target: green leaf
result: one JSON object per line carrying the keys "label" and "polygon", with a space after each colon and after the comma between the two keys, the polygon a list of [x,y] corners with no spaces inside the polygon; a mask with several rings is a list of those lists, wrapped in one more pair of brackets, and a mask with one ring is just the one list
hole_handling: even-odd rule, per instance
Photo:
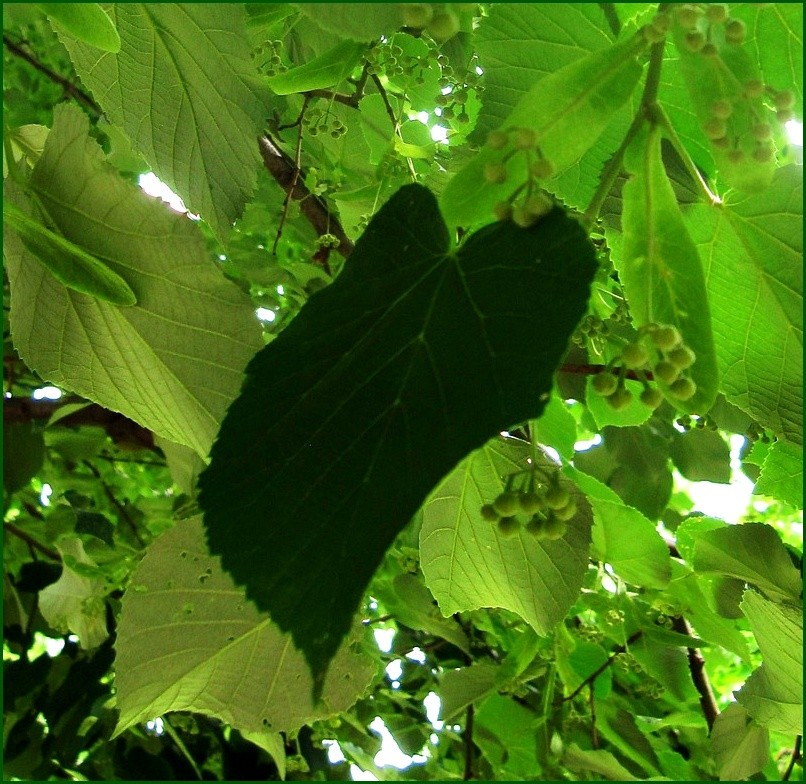
{"label": "green leaf", "polygon": [[711,735],[711,748],[717,767],[720,780],[727,781],[737,781],[749,779],[764,768],[769,759],[769,730],[751,719],[744,707],[737,703],[732,703],[716,718]]}
{"label": "green leaf", "polygon": [[632,400],[626,408],[620,410],[616,410],[608,404],[605,398],[593,388],[593,376],[588,376],[586,380],[586,405],[596,424],[600,429],[610,425],[621,427],[642,425],[652,416],[654,409],[642,403],[639,398],[644,386],[637,381],[625,380],[625,386],[632,394]]}
{"label": "green leaf", "polygon": [[563,763],[573,770],[588,772],[600,775],[607,779],[617,781],[634,781],[639,780],[621,764],[612,753],[604,750],[583,750],[575,743],[571,743],[564,753]]}
{"label": "green leaf", "polygon": [[802,167],[792,165],[778,171],[771,186],[760,195],[745,197],[734,196],[729,203],[721,206],[693,205],[685,209],[684,218],[692,237],[699,248],[705,271],[722,390],[726,398],[774,433],[798,445],[803,444],[802,403],[803,373],[803,310]]}
{"label": "green leaf", "polygon": [[737,696],[738,701],[757,722],[774,730],[799,735],[803,735],[803,610],[799,599],[797,605],[780,604],[764,598],[755,591],[749,590],[745,595],[742,607],[749,621],[763,658],[763,665],[753,673]]}
{"label": "green leaf", "polygon": [[[50,129],[41,125],[29,124],[21,126],[10,131],[9,136],[12,154],[16,162],[24,158],[32,165],[38,160],[42,152]],[[3,151],[3,179],[8,176],[8,162],[6,158],[6,148],[4,144]]]}
{"label": "green leaf", "polygon": [[253,743],[267,752],[274,762],[277,767],[281,780],[285,780],[286,776],[286,761],[285,742],[283,736],[278,732],[258,732],[246,730],[241,730],[241,735],[247,740]]}
{"label": "green leaf", "polygon": [[[348,628],[367,585],[388,547],[442,476],[467,454],[502,429],[540,414],[549,396],[553,375],[587,300],[594,267],[592,247],[578,224],[557,209],[528,231],[510,223],[487,226],[453,252],[434,198],[423,186],[411,185],[400,190],[372,220],[336,282],[314,295],[297,318],[252,361],[242,395],[230,408],[212,454],[212,465],[200,478],[201,499],[211,547],[260,608],[265,608],[282,629],[290,630],[319,678]],[[329,535],[339,538],[336,548],[324,543]],[[519,290],[517,303],[506,293]]]}
{"label": "green leaf", "polygon": [[477,709],[475,715],[474,741],[485,756],[495,767],[500,766],[503,780],[521,781],[540,773],[540,764],[537,759],[535,737],[535,731],[539,720],[534,712],[506,697],[495,694],[488,697]]}
{"label": "green leaf", "polygon": [[86,555],[81,539],[74,536],[65,536],[55,544],[62,557],[62,573],[58,581],[48,586],[39,593],[39,610],[47,622],[60,633],[72,633],[78,636],[81,648],[90,649],[101,645],[107,638],[105,595],[105,580],[101,577],[88,577],[76,570],[73,565],[85,565],[94,567],[95,563]]}
{"label": "green leaf", "polygon": [[523,530],[510,539],[501,539],[495,525],[482,519],[479,509],[504,490],[506,475],[527,468],[532,452],[529,445],[516,439],[496,439],[470,455],[435,488],[424,507],[420,541],[421,564],[427,584],[445,615],[483,607],[502,607],[517,613],[543,636],[562,618],[578,595],[584,573],[587,569],[590,519],[587,503],[578,495],[579,514],[572,521],[567,535],[558,541],[539,541]]}
{"label": "green leaf", "polygon": [[621,578],[634,585],[658,588],[663,588],[668,584],[671,574],[669,548],[651,521],[631,506],[625,505],[614,491],[594,478],[572,467],[566,467],[564,472],[586,496],[593,510],[594,526],[592,530],[592,557],[603,562],[609,563]]}
{"label": "green leaf", "polygon": [[351,38],[357,41],[369,42],[383,35],[387,36],[399,28],[403,23],[400,4],[379,4],[375,3],[363,4],[339,3],[295,3],[296,7],[320,27],[341,37]]}
{"label": "green leaf", "polygon": [[767,495],[787,502],[799,508],[803,507],[803,448],[786,441],[776,441],[771,447],[763,463],[761,474],[755,486],[755,493]]}
{"label": "green leaf", "polygon": [[683,477],[691,481],[705,481],[717,483],[730,484],[732,475],[730,463],[730,448],[718,432],[702,429],[693,429],[685,433],[675,432],[670,445],[670,457]]}
{"label": "green leaf", "polygon": [[247,53],[244,5],[188,4],[126,4],[111,5],[110,14],[121,35],[121,48],[117,54],[99,54],[97,50],[74,40],[63,39],[79,77],[92,93],[111,122],[120,126],[160,179],[181,196],[188,209],[205,217],[219,238],[223,240],[254,190],[259,154],[256,142],[264,119],[265,110],[256,90],[256,71]]}
{"label": "green leaf", "polygon": [[[600,136],[620,107],[628,100],[642,73],[636,58],[644,44],[636,39],[584,57],[542,79],[521,98],[503,123],[502,128],[524,127],[533,130],[542,153],[558,173],[576,162]],[[446,220],[451,225],[472,225],[488,219],[495,204],[508,198],[516,187],[526,180],[527,167],[526,155],[515,154],[507,164],[507,181],[501,184],[489,184],[483,175],[486,164],[501,162],[511,150],[511,142],[502,151],[485,147],[449,182],[440,200]]]}
{"label": "green leaf", "polygon": [[28,216],[11,202],[4,202],[3,207],[4,222],[15,231],[25,248],[63,285],[76,291],[118,306],[132,306],[136,304],[137,298],[126,280],[111,269],[102,261],[63,237],[48,229],[36,220]]}
{"label": "green leaf", "polygon": [[771,598],[799,601],[802,587],[800,574],[793,564],[777,532],[769,525],[758,523],[747,523],[740,525],[723,527],[700,533],[696,536],[692,564],[698,572],[715,572],[743,580],[755,586]]}
{"label": "green leaf", "polygon": [[496,665],[482,661],[471,666],[445,671],[442,675],[440,681],[440,694],[441,704],[440,717],[442,721],[448,722],[458,715],[470,705],[499,689],[497,676],[500,668]]}
{"label": "green leaf", "polygon": [[530,423],[536,443],[552,447],[563,458],[567,460],[573,459],[577,433],[576,421],[559,394],[554,392],[539,419]]}
{"label": "green leaf", "polygon": [[653,322],[676,325],[686,345],[696,354],[696,361],[687,373],[696,385],[696,392],[688,401],[681,401],[670,394],[668,385],[657,380],[658,387],[677,408],[690,412],[707,411],[715,401],[719,382],[704,275],[697,249],[689,236],[679,210],[674,192],[664,169],[661,154],[661,132],[656,125],[645,135],[639,135],[629,148],[625,164],[631,176],[623,187],[623,221],[624,231],[623,252],[615,262],[637,327]]}
{"label": "green leaf", "polygon": [[37,474],[42,467],[45,455],[45,447],[43,435],[40,429],[30,422],[5,422],[3,429],[3,484],[7,493],[12,493],[27,486],[33,476]]}
{"label": "green leaf", "polygon": [[56,29],[62,28],[66,33],[80,41],[107,52],[116,53],[120,51],[121,45],[120,37],[113,23],[104,11],[100,4],[94,3],[37,3],[36,5],[54,22]]}
{"label": "green leaf", "polygon": [[282,95],[335,86],[348,76],[359,61],[367,46],[347,39],[322,55],[302,65],[270,78],[267,82],[275,94]]}
{"label": "green leaf", "polygon": [[200,515],[180,522],[151,545],[132,575],[130,586],[124,595],[116,645],[118,734],[140,722],[169,711],[189,710],[222,719],[254,741],[253,734],[291,730],[349,708],[366,687],[374,674],[374,664],[364,655],[355,651],[356,643],[348,640],[339,650],[324,686],[322,703],[314,705],[311,699],[312,680],[302,654],[295,649],[291,640],[256,609],[208,551]]}
{"label": "green leaf", "polygon": [[[576,689],[599,669],[608,660],[608,654],[601,645],[583,640],[577,642],[572,651],[566,653],[561,646],[557,646],[556,657],[557,670],[565,685],[568,693],[572,693]],[[613,678],[611,668],[604,668],[592,682],[594,689],[594,694],[597,699],[607,699],[611,692]]]}
{"label": "green leaf", "polygon": [[[244,365],[260,344],[260,330],[251,304],[235,285],[226,281],[207,253],[199,228],[122,179],[105,163],[98,145],[88,137],[89,123],[81,111],[66,104],[56,108],[54,124],[43,153],[32,174],[31,185],[62,236],[94,255],[102,256],[110,268],[126,277],[137,297],[137,306],[120,308],[65,288],[31,257],[11,231],[4,234],[4,249],[11,288],[11,328],[17,350],[28,366],[49,381],[129,417],[158,434],[207,454],[227,405],[240,387]],[[6,198],[21,200],[7,181]]]}

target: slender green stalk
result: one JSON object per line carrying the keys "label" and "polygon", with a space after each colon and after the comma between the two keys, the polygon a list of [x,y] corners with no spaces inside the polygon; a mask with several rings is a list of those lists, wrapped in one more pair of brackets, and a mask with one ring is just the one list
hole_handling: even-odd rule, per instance
{"label": "slender green stalk", "polygon": [[181,738],[168,721],[167,717],[163,717],[163,726],[165,731],[177,746],[192,768],[196,776],[200,780],[204,779],[198,766]]}

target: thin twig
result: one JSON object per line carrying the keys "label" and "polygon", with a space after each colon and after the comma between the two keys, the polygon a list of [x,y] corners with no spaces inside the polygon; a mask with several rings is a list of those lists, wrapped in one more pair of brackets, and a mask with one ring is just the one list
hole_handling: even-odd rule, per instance
{"label": "thin twig", "polygon": [[465,727],[463,733],[464,747],[464,767],[463,780],[468,781],[474,779],[473,762],[473,741],[474,719],[474,708],[472,704],[467,707]]}
{"label": "thin twig", "polygon": [[[563,364],[557,370],[557,372],[586,375],[596,375],[605,371],[608,366],[595,364]],[[648,381],[655,380],[651,371],[642,371],[640,375],[635,370],[625,370],[624,377],[631,380],[642,380],[643,377]]]}
{"label": "thin twig", "polygon": [[140,535],[136,524],[127,510],[117,498],[112,490],[109,486],[103,479],[99,470],[93,464],[84,459],[83,464],[93,475],[100,483],[108,499],[116,509],[123,520],[130,528],[135,539],[141,547],[145,547],[145,542]]}
{"label": "thin twig", "polygon": [[608,659],[593,672],[570,694],[562,698],[561,702],[566,702],[574,699],[585,688],[590,685],[592,686],[597,678],[607,669],[612,665],[617,656],[625,652],[629,646],[636,641],[642,636],[643,632],[640,630],[632,634],[623,645],[616,646]]}
{"label": "thin twig", "polygon": [[[372,74],[371,77],[376,86],[382,99],[384,106],[393,126],[394,134],[400,136],[400,120],[396,117],[390,102],[386,91],[377,74]],[[405,157],[411,178],[416,181],[416,171],[410,157]]]}
{"label": "thin twig", "polygon": [[25,61],[35,69],[63,88],[65,92],[88,109],[99,115],[103,114],[102,110],[90,96],[67,79],[49,68],[4,34],[3,39],[4,44],[11,53]]}
{"label": "thin twig", "polygon": [[[699,700],[703,714],[710,732],[720,712],[705,669],[705,661],[699,649],[693,648],[687,648],[688,662],[693,684],[700,696]],[[693,631],[687,620],[681,616],[675,616],[673,620],[672,630],[690,637],[693,636]]]}
{"label": "thin twig", "polygon": [[58,552],[40,543],[35,539],[12,523],[10,522],[4,522],[3,526],[6,531],[23,541],[32,549],[39,552],[55,561],[62,561],[61,557]]}
{"label": "thin twig", "polygon": [[[293,192],[297,184],[300,173],[303,131],[301,121],[298,128],[296,148],[295,147],[294,169],[291,181],[287,189],[283,204],[282,212],[272,248],[272,255],[276,255],[277,249],[287,217]],[[306,96],[303,102],[300,118],[303,116],[308,106],[309,98]]]}
{"label": "thin twig", "polygon": [[802,759],[801,752],[802,736],[798,735],[795,740],[795,744],[791,754],[790,760],[786,769],[782,776],[782,781],[787,781],[789,780],[794,769],[795,764]]}
{"label": "thin twig", "polygon": [[163,727],[167,735],[172,739],[192,768],[196,776],[199,780],[203,780],[202,774],[197,764],[190,753],[186,745],[168,720],[167,716],[162,716]]}
{"label": "thin twig", "polygon": [[593,749],[595,750],[599,748],[599,738],[596,723],[596,711],[595,688],[595,683],[591,682],[589,685],[589,701],[591,721],[591,744]]}

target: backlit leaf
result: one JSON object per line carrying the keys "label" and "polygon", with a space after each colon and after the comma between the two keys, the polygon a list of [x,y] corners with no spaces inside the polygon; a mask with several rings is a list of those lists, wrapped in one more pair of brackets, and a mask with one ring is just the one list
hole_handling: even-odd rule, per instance
{"label": "backlit leaf", "polygon": [[282,95],[335,86],[349,75],[366,49],[366,45],[347,40],[320,56],[302,65],[270,78],[267,82],[275,94]]}
{"label": "backlit leaf", "polygon": [[744,707],[738,703],[732,703],[716,717],[711,736],[711,746],[718,769],[720,781],[738,781],[747,779],[762,770],[769,760],[769,730],[751,719]]}
{"label": "backlit leaf", "polygon": [[104,51],[115,53],[119,51],[121,47],[120,37],[113,23],[98,3],[38,3],[37,6],[48,15],[48,17],[70,35],[79,40]]}

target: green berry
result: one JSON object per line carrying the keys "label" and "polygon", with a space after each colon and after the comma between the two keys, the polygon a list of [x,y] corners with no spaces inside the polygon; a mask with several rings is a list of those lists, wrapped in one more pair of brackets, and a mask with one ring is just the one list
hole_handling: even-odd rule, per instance
{"label": "green berry", "polygon": [[776,117],[778,122],[783,125],[794,119],[794,113],[790,110],[783,109],[785,110],[778,110],[776,113]]}
{"label": "green berry", "polygon": [[515,224],[522,228],[529,228],[537,222],[538,218],[539,217],[534,215],[522,205],[518,205],[513,208],[512,219]]}
{"label": "green berry", "polygon": [[705,11],[707,19],[711,22],[718,24],[724,22],[728,17],[728,9],[726,5],[722,4],[708,4]]}
{"label": "green berry", "polygon": [[537,141],[535,132],[529,128],[516,128],[513,133],[513,144],[516,150],[526,150],[533,149],[535,146]]}
{"label": "green berry", "polygon": [[511,220],[513,211],[512,205],[509,202],[503,201],[496,204],[493,210],[497,220],[502,221]]}
{"label": "green berry", "polygon": [[700,52],[706,44],[706,39],[703,33],[696,31],[692,31],[687,33],[684,39],[684,46],[688,51],[693,53]]}
{"label": "green berry", "polygon": [[664,31],[658,29],[652,24],[642,26],[641,32],[646,42],[650,44],[656,44],[664,41],[666,35]]}
{"label": "green berry", "polygon": [[688,401],[696,392],[696,385],[691,379],[683,377],[685,378],[679,378],[670,385],[669,390],[670,394],[682,401]]}
{"label": "green berry", "polygon": [[754,138],[759,141],[764,141],[772,137],[772,129],[770,125],[766,123],[759,123],[752,126],[751,133]]}
{"label": "green berry", "polygon": [[655,409],[659,407],[663,401],[663,394],[656,388],[647,387],[642,392],[640,396],[640,401],[645,405],[653,409]]}
{"label": "green berry", "polygon": [[793,93],[788,90],[776,92],[774,99],[774,105],[777,110],[781,111],[790,110],[793,108],[795,101],[795,97]]}
{"label": "green berry", "polygon": [[761,163],[767,163],[773,160],[774,156],[774,149],[769,145],[760,145],[753,151],[753,159]]}
{"label": "green berry", "polygon": [[518,498],[517,494],[510,492],[504,492],[497,497],[493,503],[494,510],[501,516],[504,517],[514,515],[518,510]]}
{"label": "green berry", "polygon": [[618,386],[618,379],[614,374],[607,372],[597,374],[591,382],[593,389],[601,395],[606,397],[614,393]]}
{"label": "green berry", "polygon": [[486,142],[487,146],[495,150],[503,149],[508,144],[508,134],[500,130],[494,130],[488,134]]}
{"label": "green berry", "polygon": [[500,184],[505,182],[507,178],[507,173],[505,164],[501,163],[487,163],[484,167],[484,177],[487,182],[493,184]]}
{"label": "green berry", "polygon": [[545,518],[538,515],[534,515],[525,526],[526,532],[538,539],[543,538],[543,533],[545,525]]}
{"label": "green berry", "polygon": [[551,209],[553,205],[551,198],[545,194],[542,193],[528,197],[524,203],[524,209],[528,211],[534,218],[540,218],[547,214]]}
{"label": "green berry", "polygon": [[498,530],[501,536],[505,538],[510,538],[517,534],[520,529],[520,524],[515,517],[510,516],[501,518],[498,522]]}
{"label": "green berry", "polygon": [[481,508],[481,515],[483,519],[490,522],[494,522],[498,520],[500,516],[496,511],[492,504],[484,504]]}
{"label": "green berry", "polygon": [[746,27],[744,22],[738,19],[732,19],[725,24],[725,39],[728,44],[735,45],[740,45],[745,41],[746,35]]}
{"label": "green berry", "polygon": [[730,101],[723,99],[715,100],[711,105],[711,113],[713,117],[724,120],[730,117],[733,111],[733,105]]}
{"label": "green berry", "polygon": [[427,27],[428,32],[434,40],[441,43],[450,39],[459,32],[459,21],[455,14],[449,11],[446,11],[433,16]]}
{"label": "green berry", "polygon": [[680,334],[676,327],[669,325],[658,325],[651,333],[652,340],[657,347],[663,351],[667,351],[672,349],[679,345],[682,341]]}
{"label": "green berry", "polygon": [[455,110],[450,106],[445,107],[442,112],[442,117],[447,120],[452,120],[455,116]]}
{"label": "green berry", "polygon": [[674,8],[675,16],[677,23],[685,30],[689,31],[696,27],[702,12],[698,7],[690,4],[684,4]]}
{"label": "green berry", "polygon": [[567,505],[559,509],[555,510],[553,516],[562,521],[567,521],[574,517],[577,512],[577,505],[574,499],[571,499]]}
{"label": "green berry", "polygon": [[761,97],[765,91],[765,86],[760,80],[754,79],[755,80],[750,80],[744,84],[744,92],[745,96],[752,99]]}
{"label": "green berry", "polygon": [[667,384],[671,384],[678,380],[679,374],[678,368],[673,364],[666,360],[661,360],[654,366],[654,377]]}
{"label": "green berry", "polygon": [[567,490],[558,485],[554,485],[549,488],[545,495],[545,502],[550,509],[556,510],[566,506],[571,498]]}
{"label": "green berry", "polygon": [[533,176],[538,179],[546,179],[550,178],[554,175],[555,171],[553,164],[549,161],[541,158],[533,163],[530,170],[532,175]]}
{"label": "green berry", "polygon": [[703,129],[707,137],[712,140],[720,139],[725,137],[727,133],[727,126],[724,120],[717,117],[713,117],[704,124]]}
{"label": "green berry", "polygon": [[681,370],[685,370],[693,365],[696,359],[696,353],[686,346],[681,346],[669,352],[666,356],[667,360],[673,364],[677,368]]}
{"label": "green berry", "polygon": [[558,540],[567,534],[568,527],[567,522],[558,518],[554,514],[546,520],[543,529],[543,538],[552,541]]}
{"label": "green berry", "polygon": [[710,58],[714,58],[718,57],[719,53],[717,47],[712,43],[706,43],[700,50],[700,54],[706,57]]}
{"label": "green berry", "polygon": [[659,11],[654,17],[651,22],[651,27],[659,33],[664,34],[668,32],[671,27],[672,22],[672,18],[670,14],[664,11]]}
{"label": "green berry", "polygon": [[533,514],[542,508],[543,504],[542,497],[532,491],[519,495],[519,503],[521,511],[527,514]]}
{"label": "green berry", "polygon": [[621,360],[627,368],[636,369],[644,366],[649,359],[649,354],[646,348],[640,343],[630,343],[623,348],[621,352]]}
{"label": "green berry", "polygon": [[623,410],[629,406],[633,400],[633,396],[630,390],[626,389],[626,387],[618,387],[611,395],[605,398],[610,407],[617,411]]}

